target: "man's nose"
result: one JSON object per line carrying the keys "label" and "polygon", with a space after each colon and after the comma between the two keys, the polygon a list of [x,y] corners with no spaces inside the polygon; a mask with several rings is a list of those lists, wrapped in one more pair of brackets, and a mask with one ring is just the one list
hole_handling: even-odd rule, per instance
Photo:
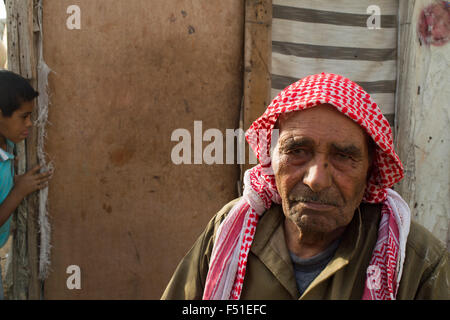
{"label": "man's nose", "polygon": [[331,186],[332,179],[328,162],[324,159],[315,159],[311,160],[311,164],[307,170],[303,179],[303,183],[309,187],[314,192],[319,192]]}
{"label": "man's nose", "polygon": [[25,124],[27,128],[31,128],[33,125],[32,120],[31,122],[31,118],[30,116],[26,118],[26,124]]}

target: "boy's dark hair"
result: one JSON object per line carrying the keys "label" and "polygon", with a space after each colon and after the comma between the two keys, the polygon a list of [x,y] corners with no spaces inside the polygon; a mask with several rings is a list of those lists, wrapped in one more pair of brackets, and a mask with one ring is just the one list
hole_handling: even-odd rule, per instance
{"label": "boy's dark hair", "polygon": [[11,117],[14,112],[25,102],[31,101],[37,97],[39,93],[33,89],[33,88],[25,78],[10,71],[4,70],[0,70],[0,107],[3,117]]}

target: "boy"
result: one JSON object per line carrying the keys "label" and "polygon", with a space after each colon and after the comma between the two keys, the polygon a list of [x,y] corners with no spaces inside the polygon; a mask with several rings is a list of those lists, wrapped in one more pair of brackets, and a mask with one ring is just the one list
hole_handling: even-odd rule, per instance
{"label": "boy", "polygon": [[[35,191],[45,188],[51,176],[52,172],[39,173],[41,166],[37,166],[23,175],[14,176],[14,159],[13,152],[14,144],[26,139],[32,126],[31,117],[34,106],[34,99],[39,95],[24,78],[9,71],[4,70],[0,70],[0,248],[7,242],[9,235],[11,216],[20,203],[26,196]],[[3,288],[1,278],[1,267],[0,269],[0,300],[3,300]]]}

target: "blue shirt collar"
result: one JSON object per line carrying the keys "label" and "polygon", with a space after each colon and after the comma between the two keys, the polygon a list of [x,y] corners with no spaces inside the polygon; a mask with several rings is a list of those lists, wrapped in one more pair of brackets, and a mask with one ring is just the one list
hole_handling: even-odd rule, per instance
{"label": "blue shirt collar", "polygon": [[[13,154],[6,151],[0,148],[0,161],[5,161],[9,160],[14,159],[14,155]],[[7,139],[6,138],[7,148],[13,150],[14,146],[14,143]]]}

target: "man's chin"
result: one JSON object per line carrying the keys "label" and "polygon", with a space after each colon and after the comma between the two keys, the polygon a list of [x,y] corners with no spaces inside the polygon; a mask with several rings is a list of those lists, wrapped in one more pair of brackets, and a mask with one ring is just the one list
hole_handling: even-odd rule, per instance
{"label": "man's chin", "polygon": [[291,211],[290,219],[299,227],[299,229],[305,232],[326,233],[333,232],[336,228],[336,224],[333,219],[328,216],[320,211],[319,212],[312,210],[306,209],[301,211],[295,210]]}

